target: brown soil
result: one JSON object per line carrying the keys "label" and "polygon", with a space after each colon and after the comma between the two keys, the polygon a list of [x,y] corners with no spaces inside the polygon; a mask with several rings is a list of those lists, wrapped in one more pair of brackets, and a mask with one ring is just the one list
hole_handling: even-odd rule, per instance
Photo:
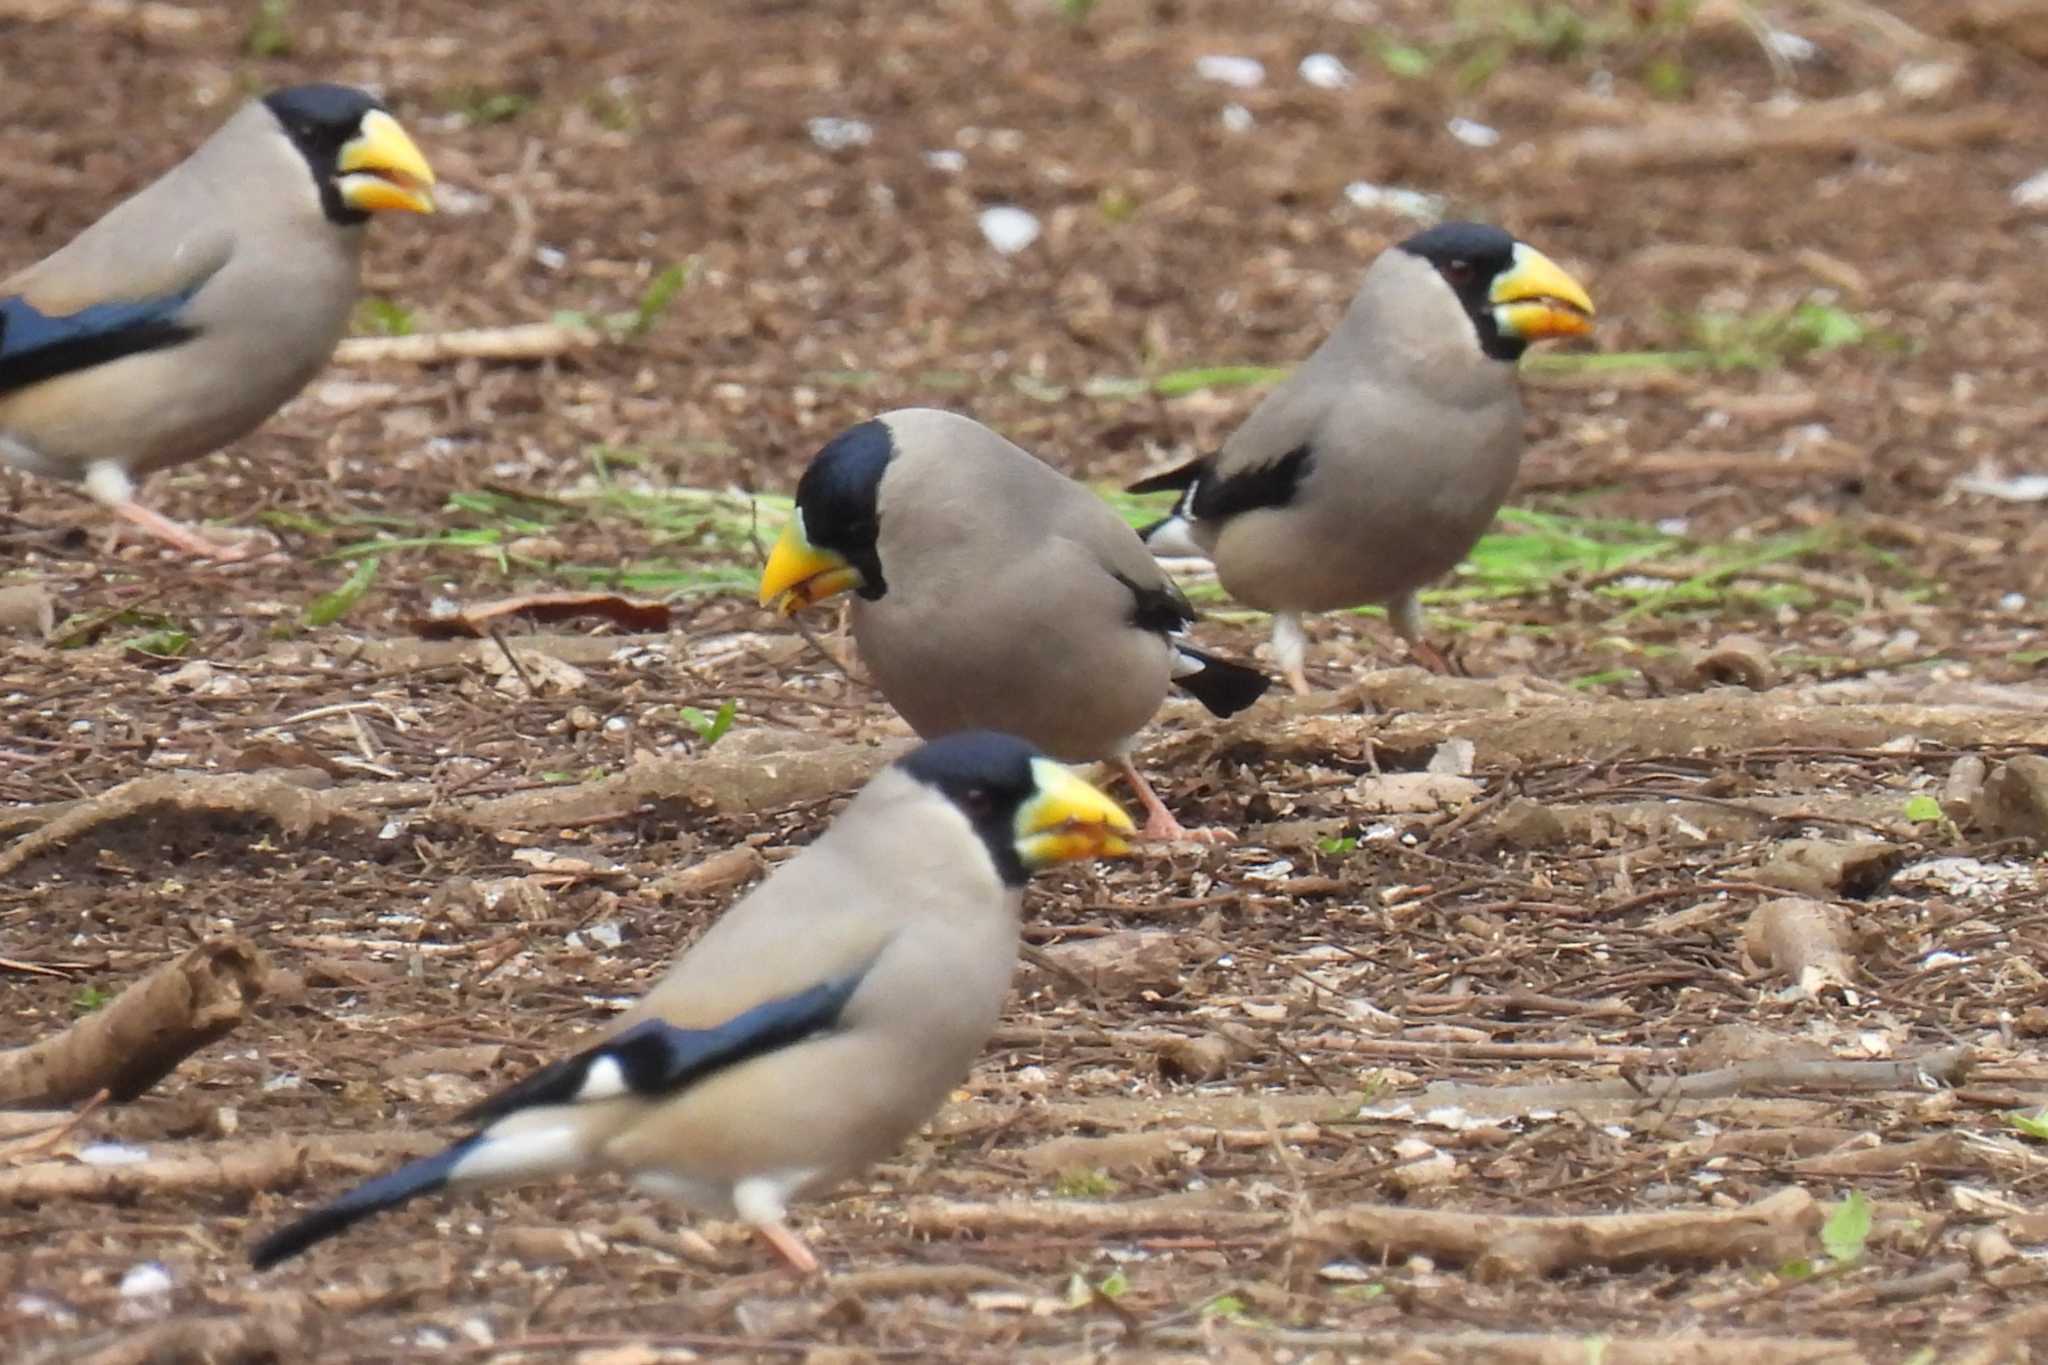
{"label": "brown soil", "polygon": [[[2041,826],[2000,764],[2048,742],[2039,664],[2048,543],[2037,508],[1951,491],[1961,474],[2028,472],[2044,425],[2043,220],[2009,192],[2048,163],[2048,79],[2027,54],[2038,4],[1765,5],[1822,51],[1791,71],[1788,109],[1741,5],[1706,3],[1689,25],[1511,50],[1487,80],[1461,83],[1498,34],[1564,5],[1106,3],[1077,24],[1045,2],[299,6],[287,55],[246,55],[254,7],[0,2],[0,271],[46,252],[199,140],[244,90],[315,78],[379,83],[468,211],[374,227],[369,285],[431,331],[630,310],[660,267],[694,258],[692,282],[647,336],[540,363],[339,368],[238,449],[159,478],[150,497],[174,517],[276,527],[285,552],[226,568],[100,545],[101,515],[70,489],[0,480],[0,573],[53,593],[80,647],[1,642],[0,1043],[27,1043],[208,935],[249,935],[277,972],[255,1017],[131,1104],[94,1113],[53,1147],[0,1153],[0,1347],[16,1359],[251,1360],[804,1358],[1077,1359],[1114,1349],[1169,1360],[2039,1360],[2048,1155],[2007,1117],[2048,1100],[2048,925],[2037,884]],[[572,518],[516,551],[395,554],[345,624],[304,629],[300,612],[347,573],[332,553],[378,527],[470,526],[452,493],[570,490],[602,451],[649,484],[784,490],[823,438],[874,411],[920,401],[965,408],[1083,477],[1118,480],[1219,440],[1257,396],[1089,397],[1090,379],[1305,355],[1403,219],[1346,203],[1354,180],[1426,187],[1533,240],[1592,287],[1605,351],[1683,346],[1688,315],[1784,308],[1825,289],[1882,341],[1749,369],[1538,379],[1521,504],[1582,515],[1685,520],[1704,543],[1815,531],[1815,547],[1748,591],[1624,619],[1581,570],[1537,596],[1446,606],[1467,682],[1388,667],[1384,628],[1364,617],[1316,622],[1316,705],[1264,705],[1227,727],[1169,709],[1144,757],[1183,818],[1242,829],[1243,843],[1047,879],[1030,901],[1036,965],[960,1104],[873,1178],[799,1215],[830,1274],[798,1283],[747,1238],[603,1180],[420,1203],[264,1277],[242,1261],[252,1235],[407,1152],[465,1103],[548,1057],[651,981],[759,863],[674,875],[743,843],[770,863],[811,837],[899,727],[879,704],[738,595],[690,594],[652,648],[537,636],[533,696],[494,644],[392,648],[437,597],[477,600],[557,583],[527,561],[612,565],[692,553],[626,519]],[[1875,1208],[1860,1260],[1831,1260],[1807,1213],[1730,1265],[1578,1248],[1555,1265],[1371,1242],[1352,1205],[1479,1215],[1711,1214],[1788,1188]],[[1659,1089],[1673,1076],[1764,1060],[1904,1057],[1967,1045],[1956,1082],[1833,1089],[1778,1071],[1711,1098]],[[315,795],[287,816],[261,798],[69,808],[84,834],[34,843],[65,807],[144,775],[264,771]],[[1797,983],[1743,934],[1758,906],[1791,892],[1830,901],[1848,969]],[[172,1157],[231,1156],[196,1177],[34,1193],[91,1141]],[[1044,238],[1008,259],[982,242],[975,212],[1003,202],[1038,213]],[[1236,92],[1193,74],[1207,52],[1262,58],[1265,85]],[[730,700],[740,723],[708,756],[679,710]],[[819,115],[867,119],[870,144],[828,152],[805,129]],[[194,637],[182,661],[122,648],[159,617]],[[1370,55],[1383,40],[1453,55],[1402,81]],[[1324,91],[1295,74],[1312,51],[1342,53],[1359,82]],[[168,1293],[122,1296],[124,1275],[160,1262]],[[1484,151],[1445,133],[1455,115],[1502,130]],[[1260,624],[1221,621],[1204,636],[1249,651]],[[1472,781],[1424,769],[1469,739]],[[1603,24],[1657,6],[1577,5]],[[1464,1123],[1416,1118],[1447,1095]]]}

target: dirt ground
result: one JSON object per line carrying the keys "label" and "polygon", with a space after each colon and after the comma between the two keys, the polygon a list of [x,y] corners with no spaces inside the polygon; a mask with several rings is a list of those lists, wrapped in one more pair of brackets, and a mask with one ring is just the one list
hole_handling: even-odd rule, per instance
{"label": "dirt ground", "polygon": [[[151,487],[171,516],[267,531],[281,552],[227,567],[102,542],[105,518],[73,489],[0,475],[0,583],[49,593],[57,629],[0,640],[0,1043],[48,1036],[194,942],[238,933],[267,954],[272,979],[249,1019],[132,1104],[99,1109],[61,1136],[0,1135],[0,1340],[18,1361],[980,1359],[2019,1362],[2048,1356],[2048,1150],[2011,1119],[2048,1103],[2048,917],[2041,905],[2048,534],[2036,505],[1959,488],[2039,468],[2048,213],[2013,190],[2048,165],[2048,14],[2038,4],[1148,3],[384,3],[347,7],[0,0],[0,270],[37,258],[183,154],[247,91],[315,77],[379,85],[450,190],[438,218],[373,224],[363,330],[441,331],[645,311],[648,325],[546,360],[339,364],[256,435]],[[829,1273],[801,1283],[737,1228],[699,1223],[607,1179],[418,1202],[262,1277],[243,1262],[251,1237],[365,1175],[449,1138],[448,1116],[605,1021],[762,868],[801,846],[904,732],[875,697],[750,602],[738,499],[664,502],[668,489],[789,491],[804,459],[844,424],[910,402],[962,407],[1090,481],[1117,482],[1220,441],[1261,390],[1150,383],[1197,366],[1292,363],[1327,332],[1371,255],[1415,226],[1351,186],[1415,187],[1524,236],[1585,280],[1601,307],[1599,352],[1689,352],[1649,363],[1535,365],[1514,551],[1555,527],[1556,564],[1511,592],[1460,577],[1431,612],[1468,678],[1423,675],[1365,615],[1313,622],[1315,699],[1265,703],[1226,726],[1169,705],[1142,757],[1182,817],[1241,830],[1235,848],[1178,850],[1041,880],[1028,903],[1034,961],[964,1095],[889,1165],[797,1217]],[[577,620],[479,642],[419,639],[434,604],[593,584],[671,601],[666,632]],[[382,536],[376,580],[330,624],[305,618]],[[999,204],[1035,213],[1043,235],[1006,257],[976,227]],[[1266,629],[1209,595],[1204,640],[1249,653]],[[1640,557],[1597,562],[1572,537],[1667,537]],[[1254,89],[1202,78],[1204,55],[1259,58]],[[1297,70],[1308,54],[1336,54],[1355,79],[1328,89]],[[689,279],[665,310],[648,291],[681,262]]]}

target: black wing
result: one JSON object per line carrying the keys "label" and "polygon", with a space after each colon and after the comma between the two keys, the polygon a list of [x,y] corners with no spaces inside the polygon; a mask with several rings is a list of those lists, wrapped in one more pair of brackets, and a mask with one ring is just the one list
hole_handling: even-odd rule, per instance
{"label": "black wing", "polygon": [[70,314],[46,315],[19,296],[0,298],[0,395],[64,374],[93,367],[127,356],[176,345],[196,335],[198,330],[182,319],[183,310],[204,283],[204,277],[178,293],[142,300],[94,304]]}
{"label": "black wing", "polygon": [[1305,443],[1268,462],[1224,476],[1207,476],[1195,484],[1183,512],[1197,520],[1223,519],[1259,509],[1284,507],[1293,501],[1312,464],[1312,451]]}
{"label": "black wing", "polygon": [[1196,483],[1206,472],[1213,457],[1204,456],[1172,469],[1139,480],[1126,486],[1125,492],[1139,494],[1184,489]]}
{"label": "black wing", "polygon": [[462,1121],[485,1126],[515,1111],[536,1106],[573,1103],[627,1093],[650,1098],[677,1091],[712,1073],[785,1047],[832,1028],[872,964],[872,959],[857,970],[788,996],[764,1002],[719,1025],[701,1029],[679,1028],[657,1018],[645,1020],[604,1042],[540,1070],[477,1105],[462,1116]]}
{"label": "black wing", "polygon": [[1165,635],[1177,634],[1196,619],[1196,613],[1177,587],[1169,580],[1150,586],[1142,586],[1120,573],[1112,573],[1131,593],[1133,600],[1130,622],[1137,628]]}

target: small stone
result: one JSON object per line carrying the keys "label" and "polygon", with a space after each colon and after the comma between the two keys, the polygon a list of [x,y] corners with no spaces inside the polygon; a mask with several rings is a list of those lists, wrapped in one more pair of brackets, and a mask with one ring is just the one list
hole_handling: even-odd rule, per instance
{"label": "small stone", "polygon": [[123,1298],[132,1298],[167,1294],[174,1284],[165,1266],[155,1262],[145,1262],[132,1267],[124,1274],[119,1287],[119,1292]]}
{"label": "small stone", "polygon": [[836,151],[868,145],[873,140],[874,131],[871,125],[860,119],[833,117],[815,117],[806,121],[806,129],[814,144],[824,151]]}
{"label": "small stone", "polygon": [[1568,831],[1562,817],[1549,807],[1531,799],[1524,798],[1511,801],[1491,823],[1491,834],[1500,843],[1516,848],[1533,849],[1558,845],[1567,841]]}
{"label": "small stone", "polygon": [[2010,192],[2010,200],[2017,207],[2025,209],[2048,209],[2048,168],[2018,183]]}
{"label": "small stone", "polygon": [[1037,240],[1041,231],[1039,219],[1027,210],[1013,206],[996,206],[983,210],[978,216],[978,225],[984,237],[997,252],[1004,255],[1013,255],[1024,250]]}
{"label": "small stone", "polygon": [[1766,691],[1777,684],[1778,673],[1771,659],[1768,646],[1753,636],[1737,634],[1724,637],[1693,662],[1694,673],[1702,683],[1741,686],[1753,691]]}
{"label": "small stone", "polygon": [[1495,147],[1501,140],[1501,133],[1493,127],[1462,117],[1455,117],[1448,121],[1446,128],[1453,138],[1466,145],[1480,149]]}
{"label": "small stone", "polygon": [[1330,53],[1318,52],[1303,57],[1298,66],[1298,73],[1305,82],[1318,88],[1331,90],[1345,88],[1353,83],[1355,77],[1342,60]]}
{"label": "small stone", "polygon": [[2006,1234],[1996,1227],[1986,1227],[1977,1231],[1971,1238],[1968,1245],[1972,1260],[1979,1270],[1986,1270],[2010,1260],[2019,1254],[2016,1248]]}
{"label": "small stone", "polygon": [[1195,65],[1197,75],[1203,79],[1242,89],[1256,88],[1263,83],[1265,76],[1264,64],[1255,59],[1238,56],[1212,54],[1198,58]]}
{"label": "small stone", "polygon": [[1390,1181],[1406,1193],[1444,1184],[1457,1177],[1456,1159],[1420,1138],[1408,1137],[1395,1142],[1394,1151],[1402,1163],[1389,1172]]}
{"label": "small stone", "polygon": [[1364,181],[1354,181],[1345,187],[1344,196],[1354,206],[1363,209],[1384,211],[1419,222],[1434,222],[1440,220],[1449,205],[1443,196],[1403,187],[1383,186]]}
{"label": "small stone", "polygon": [[2029,754],[2011,758],[1994,770],[1986,781],[1983,792],[1981,820],[1995,834],[2028,838],[2038,844],[2048,843],[2048,757]]}

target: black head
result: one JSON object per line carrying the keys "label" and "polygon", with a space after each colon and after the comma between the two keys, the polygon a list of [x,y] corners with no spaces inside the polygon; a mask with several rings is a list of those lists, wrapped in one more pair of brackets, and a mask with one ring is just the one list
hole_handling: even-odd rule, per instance
{"label": "black head", "polygon": [[794,504],[802,517],[804,536],[815,547],[839,554],[860,573],[863,581],[857,591],[864,599],[877,600],[887,592],[878,552],[879,518],[878,499],[881,482],[895,451],[892,433],[883,421],[869,419],[837,435],[817,453],[799,481]]}
{"label": "black head", "polygon": [[1017,819],[1020,808],[1039,793],[1039,778],[1033,762],[1041,757],[1037,749],[1024,740],[987,730],[955,733],[923,744],[896,762],[898,769],[937,790],[965,814],[988,849],[1005,884],[1023,886],[1029,875],[1018,847]]}
{"label": "black head", "polygon": [[1495,317],[1491,292],[1496,277],[1513,266],[1517,241],[1511,234],[1490,225],[1467,222],[1451,222],[1432,227],[1397,244],[1400,250],[1429,262],[1454,292],[1475,327],[1482,352],[1491,358],[1511,362],[1520,358],[1528,342],[1501,332]]}
{"label": "black head", "polygon": [[336,84],[318,83],[283,88],[262,99],[307,162],[318,187],[326,217],[337,224],[351,225],[366,222],[370,214],[349,206],[340,195],[338,161],[343,147],[359,135],[364,116],[374,110],[385,110],[383,103],[360,89]]}

